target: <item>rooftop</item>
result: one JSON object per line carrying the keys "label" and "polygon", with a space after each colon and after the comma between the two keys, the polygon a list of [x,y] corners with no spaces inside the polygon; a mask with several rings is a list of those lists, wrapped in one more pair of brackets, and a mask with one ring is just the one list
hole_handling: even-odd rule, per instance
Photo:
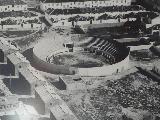
{"label": "rooftop", "polygon": [[57,95],[53,89],[51,90],[47,90],[50,88],[47,86],[42,86],[44,85],[38,87],[37,86],[36,91],[38,94],[42,99],[45,103],[53,102],[51,103],[55,105],[56,105],[60,103],[61,101],[62,103],[62,100],[59,95]]}
{"label": "rooftop", "polygon": [[42,75],[40,75],[38,71],[34,69],[30,64],[29,66],[20,68],[19,71],[23,76],[23,78],[24,76],[27,81],[28,79],[28,82],[32,84],[33,83],[37,82],[38,80],[40,82],[41,81],[45,82],[45,80]]}
{"label": "rooftop", "polygon": [[13,53],[7,56],[8,58],[12,63],[13,64],[15,65],[23,63],[28,64],[29,64],[29,61],[27,60],[26,59],[21,53],[17,52],[15,53]]}

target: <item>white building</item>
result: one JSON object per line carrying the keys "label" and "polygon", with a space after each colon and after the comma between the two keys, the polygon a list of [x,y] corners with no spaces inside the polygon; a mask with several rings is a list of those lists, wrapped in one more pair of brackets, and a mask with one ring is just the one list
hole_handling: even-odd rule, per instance
{"label": "white building", "polygon": [[0,12],[4,12],[17,11],[26,11],[27,9],[27,4],[20,0],[0,0]]}
{"label": "white building", "polygon": [[65,2],[66,1],[62,2],[50,2],[50,0],[44,0],[46,1],[41,4],[41,8],[44,10],[47,10],[49,8],[59,9],[63,9],[78,8],[95,7],[111,6],[127,6],[131,5],[132,1],[133,0],[107,0],[93,1],[77,2]]}

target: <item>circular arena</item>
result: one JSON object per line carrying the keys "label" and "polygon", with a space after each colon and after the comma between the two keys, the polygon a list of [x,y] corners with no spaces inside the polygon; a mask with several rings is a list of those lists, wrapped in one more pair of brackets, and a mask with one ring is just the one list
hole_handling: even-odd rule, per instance
{"label": "circular arena", "polygon": [[52,31],[48,37],[48,39],[45,39],[40,42],[34,47],[33,52],[33,58],[35,66],[38,69],[49,73],[58,74],[67,74],[69,75],[78,74],[82,76],[105,76],[110,75],[124,71],[128,69],[129,67],[129,55],[130,51],[129,48],[128,48],[117,42],[106,38],[96,37],[88,37],[80,41],[74,41],[68,36],[61,36],[58,34]]}

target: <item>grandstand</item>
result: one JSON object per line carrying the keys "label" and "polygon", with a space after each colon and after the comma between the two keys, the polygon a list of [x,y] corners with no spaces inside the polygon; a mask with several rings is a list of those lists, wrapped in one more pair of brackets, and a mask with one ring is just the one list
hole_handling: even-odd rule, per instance
{"label": "grandstand", "polygon": [[109,63],[112,64],[119,62],[125,58],[124,56],[126,56],[124,51],[124,53],[120,52],[125,50],[124,49],[125,47],[117,42],[113,41],[109,41],[102,38],[98,38],[94,37],[93,38],[89,38],[90,40],[87,44],[87,46],[84,46],[84,50],[86,51],[90,51],[92,53],[97,53],[95,54],[104,56]]}

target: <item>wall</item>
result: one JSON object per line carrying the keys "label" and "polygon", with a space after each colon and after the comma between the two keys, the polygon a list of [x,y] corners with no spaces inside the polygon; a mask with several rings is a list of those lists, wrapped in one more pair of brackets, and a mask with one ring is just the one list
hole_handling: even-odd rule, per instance
{"label": "wall", "polygon": [[36,102],[37,104],[35,106],[38,111],[38,113],[43,114],[44,116],[45,112],[45,104],[37,92],[35,92],[35,96]]}
{"label": "wall", "polygon": [[13,94],[24,95],[33,95],[32,92],[33,92],[32,88],[32,84],[31,86],[26,79],[20,74],[19,79],[18,77],[16,78],[5,78],[4,81],[5,85],[10,89],[10,92],[11,90]]}
{"label": "wall", "polygon": [[2,50],[0,48],[0,64],[4,63],[5,62],[4,59],[4,54]]}
{"label": "wall", "polygon": [[115,74],[115,73],[124,71],[128,69],[129,69],[129,54],[124,60],[118,63],[112,65],[100,67],[88,68],[78,68],[78,73],[82,76],[103,76]]}
{"label": "wall", "polygon": [[10,76],[14,76],[16,72],[14,65],[13,65],[9,59],[7,59],[7,64],[1,64],[0,67],[0,75],[8,76],[12,75]]}
{"label": "wall", "polygon": [[38,58],[33,52],[33,59],[34,65],[37,69],[47,72],[55,74],[73,74],[77,73],[77,69],[66,65],[67,66],[62,65],[58,65],[49,63],[45,61],[40,58]]}

